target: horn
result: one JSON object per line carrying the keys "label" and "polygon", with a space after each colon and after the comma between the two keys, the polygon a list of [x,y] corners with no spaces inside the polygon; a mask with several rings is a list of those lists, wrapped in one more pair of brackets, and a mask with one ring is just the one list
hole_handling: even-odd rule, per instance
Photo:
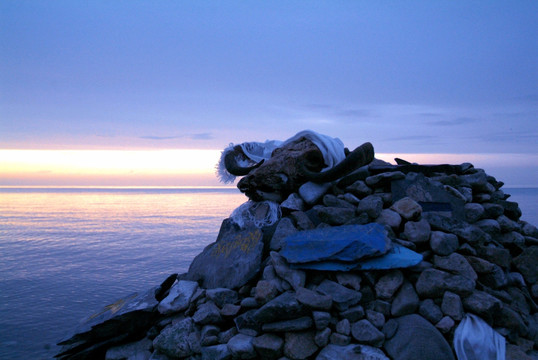
{"label": "horn", "polygon": [[321,172],[313,172],[309,170],[302,164],[300,170],[307,180],[320,183],[333,181],[348,174],[358,168],[371,162],[374,158],[374,150],[373,145],[369,142],[367,142],[358,147],[347,155],[345,159],[329,170]]}
{"label": "horn", "polygon": [[224,164],[227,171],[231,174],[237,176],[242,176],[246,175],[255,169],[263,164],[264,160],[262,160],[258,163],[252,166],[247,167],[239,166],[237,160],[237,156],[241,156],[245,157],[244,153],[239,145],[237,145],[231,150],[227,152],[224,158]]}

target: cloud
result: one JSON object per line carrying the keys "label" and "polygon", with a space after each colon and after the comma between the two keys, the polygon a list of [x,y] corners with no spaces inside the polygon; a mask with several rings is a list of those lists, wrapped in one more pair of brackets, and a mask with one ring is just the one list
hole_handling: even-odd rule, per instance
{"label": "cloud", "polygon": [[189,136],[190,139],[197,140],[210,140],[214,139],[214,136],[210,133],[199,133],[197,134],[193,134]]}
{"label": "cloud", "polygon": [[478,120],[473,118],[467,117],[460,117],[450,120],[443,120],[433,121],[429,122],[430,125],[439,126],[452,126],[463,125],[475,122]]}
{"label": "cloud", "polygon": [[410,136],[405,136],[389,138],[385,139],[388,141],[408,141],[425,140],[429,140],[437,138],[436,136],[422,135],[408,135]]}
{"label": "cloud", "polygon": [[141,139],[161,141],[164,140],[169,140],[180,139],[185,138],[193,140],[210,140],[214,138],[214,136],[210,133],[197,133],[193,134],[189,134],[172,136],[161,136],[147,135],[138,137]]}
{"label": "cloud", "polygon": [[181,136],[141,136],[140,139],[153,140],[168,140],[181,138]]}

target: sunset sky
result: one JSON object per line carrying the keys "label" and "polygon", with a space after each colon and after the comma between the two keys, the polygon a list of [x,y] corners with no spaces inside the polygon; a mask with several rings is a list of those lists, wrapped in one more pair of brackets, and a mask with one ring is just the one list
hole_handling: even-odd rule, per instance
{"label": "sunset sky", "polygon": [[370,140],[380,158],[391,161],[394,156],[423,163],[472,163],[511,186],[538,186],[538,1],[350,1],[40,1],[6,0],[0,2],[0,185],[169,185],[219,185],[213,171],[221,150],[231,143],[272,139],[284,140],[306,128],[341,139],[350,149]]}

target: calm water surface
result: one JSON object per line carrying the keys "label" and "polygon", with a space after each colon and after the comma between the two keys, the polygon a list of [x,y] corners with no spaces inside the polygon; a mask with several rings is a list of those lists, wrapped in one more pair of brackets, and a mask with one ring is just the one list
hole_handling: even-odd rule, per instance
{"label": "calm water surface", "polygon": [[[0,359],[49,359],[59,350],[54,344],[66,335],[70,335],[80,320],[114,301],[135,291],[143,291],[161,283],[169,274],[185,272],[193,258],[208,244],[215,240],[222,220],[247,199],[235,189],[0,189]],[[509,199],[518,202],[523,212],[523,219],[538,225],[538,189],[502,189],[513,196]]]}

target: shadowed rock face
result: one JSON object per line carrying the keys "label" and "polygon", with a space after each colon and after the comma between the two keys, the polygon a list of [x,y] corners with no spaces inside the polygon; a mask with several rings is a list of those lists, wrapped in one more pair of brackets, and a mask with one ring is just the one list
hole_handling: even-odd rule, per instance
{"label": "shadowed rock face", "polygon": [[239,190],[254,201],[270,200],[275,201],[280,203],[292,193],[298,189],[300,185],[307,181],[299,169],[305,167],[312,171],[319,172],[325,166],[321,152],[313,142],[305,138],[301,138],[298,140],[290,143],[280,148],[275,149],[270,159],[266,161],[259,167],[253,170],[239,181],[238,186]]}

